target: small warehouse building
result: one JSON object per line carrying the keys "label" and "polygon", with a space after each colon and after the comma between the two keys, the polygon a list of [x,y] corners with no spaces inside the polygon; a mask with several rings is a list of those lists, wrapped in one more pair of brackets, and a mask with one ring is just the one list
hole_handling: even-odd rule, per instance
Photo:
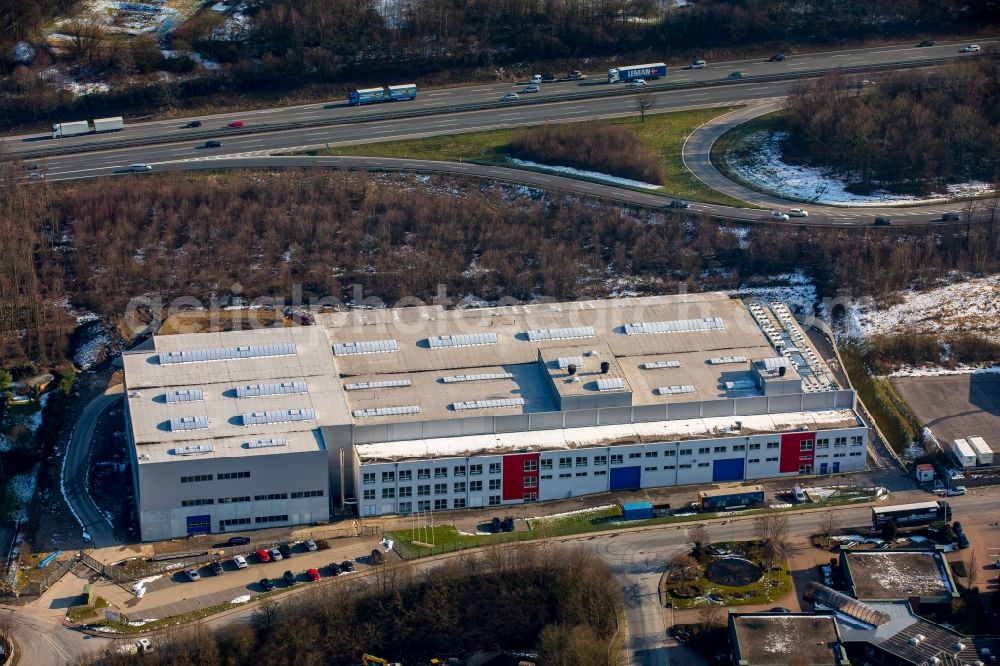
{"label": "small warehouse building", "polygon": [[928,463],[921,463],[916,466],[915,475],[918,483],[926,483],[933,482],[935,475],[935,470],[933,465]]}
{"label": "small warehouse building", "polygon": [[780,613],[764,612],[750,613],[730,612],[728,623],[734,666],[848,666],[849,662],[833,613]]}
{"label": "small warehouse building", "polygon": [[860,601],[906,600],[915,612],[927,611],[950,612],[953,604],[960,598],[950,568],[942,552],[921,550],[902,550],[847,551],[840,552],[840,564],[846,587],[852,597]]}

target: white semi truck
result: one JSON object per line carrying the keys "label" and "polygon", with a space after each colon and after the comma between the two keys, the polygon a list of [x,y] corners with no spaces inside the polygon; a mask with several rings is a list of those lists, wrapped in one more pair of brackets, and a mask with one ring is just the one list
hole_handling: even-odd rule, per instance
{"label": "white semi truck", "polygon": [[57,123],[52,125],[52,138],[57,138],[75,136],[87,134],[120,131],[124,129],[124,121],[122,117],[95,118],[92,122],[84,121],[80,121],[65,123]]}

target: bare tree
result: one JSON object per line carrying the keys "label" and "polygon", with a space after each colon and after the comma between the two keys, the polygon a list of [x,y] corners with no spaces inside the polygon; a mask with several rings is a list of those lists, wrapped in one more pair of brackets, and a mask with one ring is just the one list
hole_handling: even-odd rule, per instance
{"label": "bare tree", "polygon": [[698,562],[688,554],[680,553],[671,558],[668,563],[668,576],[670,580],[677,582],[688,582],[697,579],[700,574],[700,570]]}
{"label": "bare tree", "polygon": [[89,61],[96,55],[107,33],[106,27],[97,13],[86,13],[60,27],[60,32],[69,37],[68,43],[71,54],[80,61]]}
{"label": "bare tree", "polygon": [[698,612],[699,624],[704,632],[706,632],[721,626],[722,610],[720,606],[710,603],[700,607]]}
{"label": "bare tree", "polygon": [[820,524],[820,534],[828,538],[836,532],[838,528],[838,523],[835,515],[833,511],[828,511],[824,516]]}
{"label": "bare tree", "polygon": [[788,518],[785,514],[761,514],[752,520],[756,535],[762,545],[770,541],[783,541],[787,535],[788,527]]}
{"label": "bare tree", "polygon": [[974,587],[979,575],[979,568],[977,558],[977,553],[973,549],[966,564],[968,586],[970,589]]}
{"label": "bare tree", "polygon": [[640,114],[641,122],[644,122],[646,113],[655,106],[655,98],[648,92],[643,92],[636,97],[635,102],[635,109]]}
{"label": "bare tree", "polygon": [[703,551],[701,550],[711,544],[709,532],[705,524],[700,523],[690,526],[687,530],[688,539],[691,544],[696,557]]}

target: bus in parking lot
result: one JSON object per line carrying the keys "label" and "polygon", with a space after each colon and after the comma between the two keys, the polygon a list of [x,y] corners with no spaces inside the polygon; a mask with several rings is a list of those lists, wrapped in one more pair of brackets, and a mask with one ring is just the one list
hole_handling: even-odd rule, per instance
{"label": "bus in parking lot", "polygon": [[872,508],[872,527],[879,528],[890,520],[894,520],[898,526],[926,525],[938,521],[947,521],[952,519],[952,511],[948,502],[943,500],[931,501]]}

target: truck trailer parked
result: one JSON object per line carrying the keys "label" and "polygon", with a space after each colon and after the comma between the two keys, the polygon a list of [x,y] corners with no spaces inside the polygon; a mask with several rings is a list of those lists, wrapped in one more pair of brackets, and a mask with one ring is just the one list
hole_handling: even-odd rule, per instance
{"label": "truck trailer parked", "polygon": [[96,133],[101,133],[119,131],[124,130],[124,121],[122,117],[95,118],[92,122],[84,121],[78,121],[66,123],[57,123],[52,125],[52,138],[57,138],[75,136]]}
{"label": "truck trailer parked", "polygon": [[764,502],[764,490],[762,486],[758,485],[740,488],[728,488],[699,491],[698,496],[698,506],[704,511],[715,511],[736,508],[743,508]]}
{"label": "truck trailer parked", "polygon": [[348,102],[350,106],[396,101],[408,101],[416,98],[417,94],[417,88],[416,84],[404,84],[400,85],[388,86],[356,90],[350,93]]}
{"label": "truck trailer parked", "polygon": [[955,439],[952,448],[952,452],[959,464],[963,467],[975,467],[978,459],[975,451],[972,446],[968,443],[966,439]]}
{"label": "truck trailer parked", "polygon": [[967,441],[974,451],[979,465],[993,465],[993,452],[991,448],[981,436],[969,436]]}
{"label": "truck trailer parked", "polygon": [[651,80],[666,76],[667,72],[667,67],[665,63],[653,63],[615,68],[608,70],[608,83],[626,82],[638,79]]}

